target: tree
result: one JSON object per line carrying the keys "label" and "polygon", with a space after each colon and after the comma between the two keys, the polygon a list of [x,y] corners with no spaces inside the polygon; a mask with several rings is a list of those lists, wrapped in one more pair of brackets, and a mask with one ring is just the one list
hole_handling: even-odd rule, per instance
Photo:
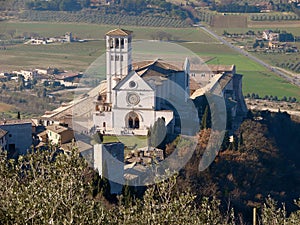
{"label": "tree", "polygon": [[201,124],[201,129],[206,129],[211,127],[211,116],[209,106],[207,105],[205,109],[204,113],[202,117]]}
{"label": "tree", "polygon": [[224,138],[221,146],[221,150],[227,150],[229,147],[230,143],[230,139],[228,131],[225,131]]}
{"label": "tree", "polygon": [[258,47],[259,45],[258,41],[256,41],[253,45],[253,47],[254,49]]}
{"label": "tree", "polygon": [[155,147],[164,147],[164,141],[166,136],[167,130],[165,124],[165,120],[162,118],[158,118],[155,122],[152,128],[149,129],[148,133],[150,136],[150,146]]}
{"label": "tree", "polygon": [[7,152],[0,152],[0,188],[0,201],[1,207],[0,211],[1,223],[6,224],[59,224],[65,221],[65,223],[92,224],[100,224],[105,223],[104,218],[100,216],[103,212],[103,208],[100,203],[91,198],[92,188],[92,183],[88,178],[93,171],[88,168],[87,162],[80,156],[74,148],[69,154],[58,153],[52,145],[49,150],[31,152],[17,159],[19,160],[7,159]]}
{"label": "tree", "polygon": [[16,30],[14,29],[12,30],[8,30],[7,33],[11,38],[12,39],[16,33]]}
{"label": "tree", "polygon": [[238,142],[238,148],[239,150],[244,143],[243,138],[243,134],[244,133],[240,132]]}
{"label": "tree", "polygon": [[232,143],[231,141],[228,148],[228,149],[236,151],[238,150],[238,143],[236,135],[233,135]]}

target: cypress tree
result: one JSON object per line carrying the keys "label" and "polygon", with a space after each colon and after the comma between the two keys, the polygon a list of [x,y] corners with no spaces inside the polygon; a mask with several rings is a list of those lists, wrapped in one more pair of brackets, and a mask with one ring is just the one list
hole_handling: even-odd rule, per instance
{"label": "cypress tree", "polygon": [[166,134],[166,129],[165,122],[162,118],[158,118],[157,122],[156,120],[153,126],[148,132],[148,133],[150,136],[150,146],[155,147],[162,146],[164,142],[163,142],[165,138]]}
{"label": "cypress tree", "polygon": [[241,131],[239,135],[238,146],[239,151],[240,149],[240,148],[243,144],[243,135]]}
{"label": "cypress tree", "polygon": [[223,141],[221,146],[221,150],[227,150],[229,147],[230,143],[230,139],[228,131],[225,131],[225,133]]}
{"label": "cypress tree", "polygon": [[208,104],[205,109],[204,113],[202,117],[201,124],[201,129],[206,129],[211,127],[211,117],[210,112]]}

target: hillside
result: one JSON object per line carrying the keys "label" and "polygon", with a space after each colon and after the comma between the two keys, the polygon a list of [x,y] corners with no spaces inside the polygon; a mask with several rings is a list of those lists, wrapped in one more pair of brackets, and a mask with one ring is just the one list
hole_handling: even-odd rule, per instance
{"label": "hillside", "polygon": [[225,207],[229,200],[237,212],[243,212],[246,220],[250,220],[253,207],[261,208],[264,201],[269,195],[278,201],[286,203],[286,208],[290,211],[294,210],[293,200],[299,198],[300,188],[300,176],[299,172],[300,164],[300,155],[298,147],[300,143],[298,135],[300,131],[300,124],[292,121],[287,113],[271,113],[266,111],[264,112],[259,112],[245,121],[243,123],[237,132],[233,143],[227,148],[219,153],[213,164],[209,168],[202,172],[198,172],[198,166],[206,147],[210,134],[210,130],[202,130],[199,134],[199,144],[191,160],[181,172],[179,180],[179,188],[185,190],[188,185],[201,200],[201,196],[218,196],[222,201]]}

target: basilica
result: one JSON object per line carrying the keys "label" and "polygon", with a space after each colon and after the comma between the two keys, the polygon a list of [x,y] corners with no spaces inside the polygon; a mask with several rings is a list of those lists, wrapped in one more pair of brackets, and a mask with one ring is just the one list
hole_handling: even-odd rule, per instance
{"label": "basilica", "polygon": [[158,118],[163,118],[169,133],[180,132],[179,120],[178,116],[189,118],[191,113],[187,109],[186,103],[190,102],[194,99],[205,95],[207,88],[212,89],[217,83],[221,84],[222,90],[228,104],[232,117],[244,116],[247,111],[241,90],[242,80],[242,76],[235,73],[235,66],[215,67],[208,70],[195,65],[191,65],[188,58],[178,66],[158,59],[136,62],[132,62],[132,32],[124,29],[116,29],[106,33],[106,80],[101,82],[99,93],[95,101],[95,112],[93,116],[93,122],[96,128],[105,134],[132,135],[146,135],[148,130]]}

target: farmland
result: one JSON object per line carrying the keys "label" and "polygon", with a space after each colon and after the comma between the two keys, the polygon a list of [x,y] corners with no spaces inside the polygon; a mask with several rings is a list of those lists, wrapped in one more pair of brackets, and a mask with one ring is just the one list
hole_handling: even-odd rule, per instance
{"label": "farmland", "polygon": [[[83,43],[60,44],[54,45],[27,46],[22,44],[10,46],[5,51],[1,49],[0,60],[1,68],[4,64],[7,68],[27,68],[40,67],[44,68],[49,66],[58,67],[71,70],[83,71],[98,57],[104,53],[104,44],[103,40],[104,34],[116,26],[108,26],[92,24],[74,24],[70,23],[66,24],[58,23],[31,23],[9,22],[0,24],[0,30],[4,31],[16,29],[17,33],[16,35],[20,35],[24,32],[35,32],[42,36],[48,37],[62,35],[67,31],[72,32],[76,36],[82,39],[87,38],[96,40]],[[152,39],[159,32],[164,32],[170,34],[171,40],[191,50],[207,61],[210,64],[235,64],[237,67],[237,72],[244,75],[243,89],[245,94],[250,93],[256,93],[261,96],[268,95],[278,96],[280,98],[284,96],[300,98],[300,93],[299,88],[288,83],[263,67],[241,55],[238,54],[231,49],[221,44],[200,29],[192,28],[185,28],[181,29],[175,28],[167,28],[137,27],[124,26],[123,28],[134,31],[134,39]],[[240,28],[236,29],[228,29],[228,31],[239,31],[250,30],[247,28]],[[291,29],[300,33],[300,29],[295,27],[285,29],[288,31]],[[217,31],[222,33],[224,29]],[[261,30],[263,28],[254,28]]]}
{"label": "farmland", "polygon": [[210,56],[213,58],[206,63],[211,64],[235,64],[237,67],[237,73],[244,75],[243,80],[243,92],[246,96],[247,93],[256,93],[260,96],[270,95],[277,96],[281,98],[284,96],[290,97],[288,96],[299,98],[300,96],[300,88],[288,83],[284,80],[262,66],[250,60],[246,57],[236,53],[232,50],[223,45],[211,44],[201,44],[185,43],[184,46],[191,49],[201,57],[204,56]]}

